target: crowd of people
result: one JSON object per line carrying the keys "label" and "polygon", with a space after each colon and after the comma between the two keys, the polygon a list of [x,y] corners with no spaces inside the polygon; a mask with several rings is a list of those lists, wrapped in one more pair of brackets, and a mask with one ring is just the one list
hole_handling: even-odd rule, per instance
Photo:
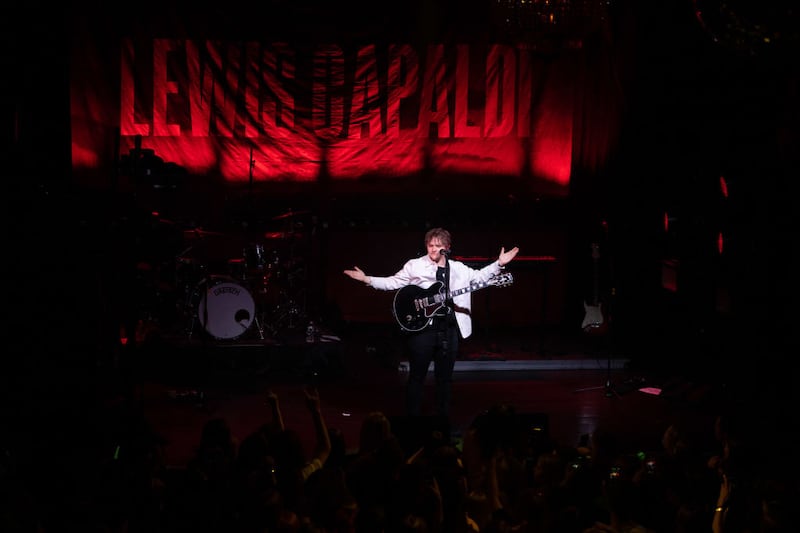
{"label": "crowd of people", "polygon": [[[164,443],[134,406],[122,404],[111,409],[114,421],[96,436],[92,450],[63,450],[64,457],[24,463],[6,452],[3,458],[0,531],[193,532],[259,533],[276,532],[337,533],[463,532],[642,533],[779,533],[797,530],[795,468],[782,468],[774,455],[759,445],[765,436],[753,431],[747,417],[733,410],[716,416],[714,449],[701,449],[678,420],[666,426],[660,448],[634,454],[617,434],[599,426],[581,443],[558,443],[546,435],[533,438],[512,404],[490,405],[458,436],[434,427],[422,442],[410,449],[384,412],[370,411],[361,421],[358,442],[347,442],[342,432],[327,425],[318,390],[307,385],[302,387],[309,419],[284,420],[279,397],[270,390],[264,392],[267,407],[263,423],[246,435],[234,435],[226,418],[209,418],[203,427],[192,458],[184,465],[167,465],[164,459]],[[309,453],[300,436],[311,428],[316,444]]]}

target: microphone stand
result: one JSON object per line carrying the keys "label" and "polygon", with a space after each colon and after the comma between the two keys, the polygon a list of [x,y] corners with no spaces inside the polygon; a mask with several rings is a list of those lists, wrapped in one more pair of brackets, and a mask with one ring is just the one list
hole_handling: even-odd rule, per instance
{"label": "microphone stand", "polygon": [[442,338],[442,349],[444,357],[449,357],[449,352],[451,347],[449,341],[449,333],[450,321],[455,320],[455,316],[451,316],[455,311],[451,301],[450,286],[450,276],[449,251],[441,251],[440,253],[445,256],[445,269],[444,274],[445,296],[444,305],[447,311],[444,319],[446,323],[444,336]]}
{"label": "microphone stand", "polygon": [[445,256],[445,265],[444,280],[445,292],[444,296],[445,298],[444,302],[446,306],[450,298],[450,289],[449,285],[450,271],[449,258],[450,252],[443,249],[439,251],[441,255]]}

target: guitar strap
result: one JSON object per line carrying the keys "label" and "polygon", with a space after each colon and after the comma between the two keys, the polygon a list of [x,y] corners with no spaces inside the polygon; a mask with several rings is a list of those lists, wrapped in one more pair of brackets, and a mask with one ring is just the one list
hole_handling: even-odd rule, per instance
{"label": "guitar strap", "polygon": [[451,303],[449,297],[449,270],[445,267],[437,267],[436,279],[443,283],[443,288],[445,299],[441,308],[440,307],[441,314],[445,314],[449,313]]}
{"label": "guitar strap", "polygon": [[434,320],[444,327],[445,325],[455,323],[452,303],[452,299],[450,298],[449,283],[449,259],[446,267],[438,267],[436,276],[438,281],[442,282],[444,287],[445,300],[443,304],[436,314]]}

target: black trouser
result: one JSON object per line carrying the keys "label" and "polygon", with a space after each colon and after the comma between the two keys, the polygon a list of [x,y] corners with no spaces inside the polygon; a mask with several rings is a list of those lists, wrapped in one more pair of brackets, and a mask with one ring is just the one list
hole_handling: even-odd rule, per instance
{"label": "black trouser", "polygon": [[409,373],[407,382],[406,401],[407,414],[414,416],[420,415],[425,380],[432,360],[434,364],[435,390],[435,414],[448,416],[451,396],[453,370],[459,347],[459,330],[455,323],[439,325],[435,324],[409,337],[408,342]]}

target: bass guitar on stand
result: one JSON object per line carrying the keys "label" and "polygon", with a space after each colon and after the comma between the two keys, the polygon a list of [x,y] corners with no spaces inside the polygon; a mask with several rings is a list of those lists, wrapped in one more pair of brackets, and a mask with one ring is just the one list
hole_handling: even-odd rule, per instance
{"label": "bass guitar on stand", "polygon": [[607,314],[600,300],[600,256],[599,245],[593,242],[591,246],[592,251],[593,269],[593,290],[592,299],[584,304],[585,315],[582,324],[582,328],[585,333],[595,335],[601,335],[606,333],[608,328],[608,319]]}
{"label": "bass guitar on stand", "polygon": [[[402,329],[409,332],[421,331],[430,324],[435,313],[443,306],[447,296],[444,290],[444,285],[441,281],[437,281],[426,290],[416,285],[409,285],[398,290],[394,296],[393,305],[393,315]],[[494,276],[483,282],[476,282],[467,287],[451,291],[449,295],[451,298],[465,293],[491,286],[507,286],[513,283],[513,277],[511,273],[502,273]]]}

